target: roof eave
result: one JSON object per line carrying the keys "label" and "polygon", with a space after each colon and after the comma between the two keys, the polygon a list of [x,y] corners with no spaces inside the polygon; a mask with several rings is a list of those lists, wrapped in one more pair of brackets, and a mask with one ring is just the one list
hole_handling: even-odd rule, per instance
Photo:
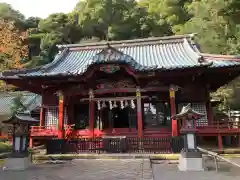
{"label": "roof eave", "polygon": [[11,76],[7,76],[1,75],[0,78],[0,80],[19,80],[23,79],[21,78],[20,77],[15,75]]}

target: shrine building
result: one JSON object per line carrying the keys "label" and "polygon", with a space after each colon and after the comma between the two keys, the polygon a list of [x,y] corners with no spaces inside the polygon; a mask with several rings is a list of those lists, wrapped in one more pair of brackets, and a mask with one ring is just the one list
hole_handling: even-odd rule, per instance
{"label": "shrine building", "polygon": [[120,136],[141,138],[150,137],[172,137],[179,136],[181,124],[171,117],[177,114],[183,106],[190,103],[193,110],[206,115],[197,121],[196,125],[198,136],[217,136],[221,147],[222,136],[227,133],[239,136],[239,128],[229,130],[223,127],[221,133],[215,123],[210,94],[237,77],[240,71],[240,58],[235,56],[210,54],[202,53],[199,47],[194,41],[194,36],[190,35],[176,35],[178,36],[158,37],[140,39],[79,44],[59,45],[59,52],[51,63],[32,69],[25,69],[11,70],[2,72],[0,78],[6,82],[22,89],[42,96],[42,100],[40,116],[40,126],[32,126],[30,134],[30,147],[33,140],[59,138],[57,139],[99,138],[106,136]]}

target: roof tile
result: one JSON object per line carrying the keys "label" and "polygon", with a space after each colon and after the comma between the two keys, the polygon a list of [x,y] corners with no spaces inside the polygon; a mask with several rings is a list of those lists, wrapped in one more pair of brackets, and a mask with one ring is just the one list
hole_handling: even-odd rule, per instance
{"label": "roof tile", "polygon": [[[11,106],[12,108],[14,98],[17,97],[18,94],[20,94],[20,92],[10,92],[8,93],[1,93],[0,96],[0,114],[10,114],[11,112]],[[40,106],[41,104],[41,96],[33,93],[25,92],[23,94],[22,103],[26,106],[29,111],[31,111]]]}
{"label": "roof tile", "polygon": [[30,76],[46,76],[57,75],[80,74],[86,71],[87,68],[92,64],[105,62],[104,56],[99,55],[100,52],[104,50],[104,48],[109,47],[113,48],[122,53],[122,56],[117,59],[117,63],[128,63],[137,71],[142,71],[158,69],[163,70],[170,70],[206,66],[209,68],[223,67],[240,66],[240,62],[232,60],[230,61],[224,60],[220,60],[213,58],[203,58],[203,62],[199,61],[202,56],[190,36],[185,35],[183,36],[175,36],[159,38],[152,38],[124,41],[104,42],[75,45],[63,45],[59,48],[65,48],[61,54],[58,54],[53,62],[33,71],[18,72],[17,75]]}

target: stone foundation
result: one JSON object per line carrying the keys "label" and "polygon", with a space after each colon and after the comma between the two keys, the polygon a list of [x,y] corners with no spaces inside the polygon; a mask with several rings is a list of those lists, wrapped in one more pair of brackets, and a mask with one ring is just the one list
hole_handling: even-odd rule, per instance
{"label": "stone foundation", "polygon": [[30,165],[30,158],[28,157],[22,157],[18,158],[14,157],[9,158],[5,159],[3,166],[3,170],[7,170],[18,171],[27,169]]}
{"label": "stone foundation", "polygon": [[203,165],[203,161],[202,156],[200,152],[183,152],[185,151],[181,152],[179,159],[179,163],[178,167],[180,171],[204,171]]}

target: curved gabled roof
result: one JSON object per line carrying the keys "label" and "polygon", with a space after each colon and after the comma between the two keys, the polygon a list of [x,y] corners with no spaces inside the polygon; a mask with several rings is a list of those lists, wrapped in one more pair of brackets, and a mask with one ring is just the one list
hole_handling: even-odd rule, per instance
{"label": "curved gabled roof", "polygon": [[[137,71],[160,70],[169,70],[199,67],[204,66],[210,68],[240,66],[240,60],[232,58],[229,62],[227,57],[223,60],[220,60],[213,58],[206,57],[199,52],[192,39],[192,35],[184,35],[180,36],[174,36],[151,38],[140,39],[121,41],[100,42],[96,43],[62,45],[58,47],[64,50],[56,56],[53,62],[42,67],[30,70],[21,70],[7,71],[3,73],[3,76],[11,76],[15,75],[26,76],[44,76],[78,74],[83,74],[90,65],[95,64],[112,62],[116,63],[126,63],[128,64]],[[106,61],[106,57],[108,57],[113,55],[112,61]],[[107,54],[109,49],[112,50],[111,54]]]}
{"label": "curved gabled roof", "polygon": [[0,115],[2,114],[7,115],[11,114],[11,108],[13,104],[14,98],[19,97],[17,96],[22,95],[22,100],[21,98],[22,103],[27,109],[27,111],[31,111],[39,107],[40,107],[41,103],[41,96],[33,93],[27,92],[4,92],[0,93]]}

